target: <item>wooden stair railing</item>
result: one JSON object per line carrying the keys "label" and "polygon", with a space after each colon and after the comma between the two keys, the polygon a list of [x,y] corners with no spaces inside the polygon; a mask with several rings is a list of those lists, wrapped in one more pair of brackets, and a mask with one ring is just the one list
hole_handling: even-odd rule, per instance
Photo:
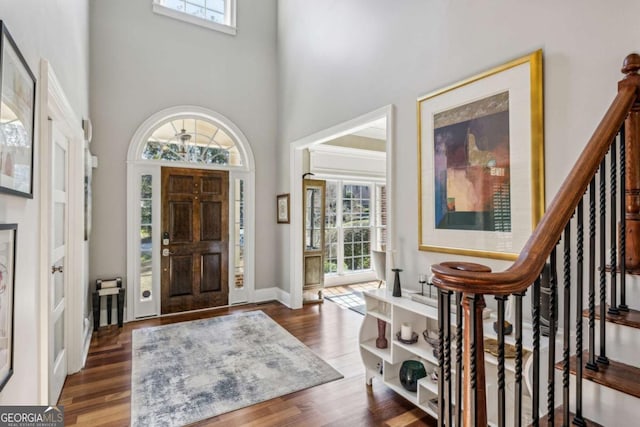
{"label": "wooden stair railing", "polygon": [[[587,270],[586,279],[589,283],[589,344],[587,369],[598,370],[598,364],[607,364],[604,321],[600,322],[600,355],[595,360],[595,290],[596,270],[599,274],[600,318],[606,318],[606,276],[605,253],[606,227],[610,226],[609,268],[611,277],[611,295],[610,314],[627,309],[625,287],[623,281],[618,305],[616,278],[619,272],[640,270],[640,55],[632,54],[625,58],[622,71],[626,76],[618,83],[618,93],[590,140],[515,262],[504,272],[492,272],[487,266],[461,262],[446,262],[432,266],[433,282],[438,288],[440,303],[440,353],[444,358],[440,364],[439,389],[447,392],[441,393],[439,426],[452,426],[451,350],[449,305],[452,293],[462,305],[463,320],[457,324],[458,337],[463,335],[463,345],[456,346],[456,360],[462,357],[463,375],[457,370],[456,425],[473,426],[488,426],[486,401],[482,311],[485,305],[484,296],[491,295],[497,298],[498,376],[498,426],[508,425],[505,416],[504,325],[504,300],[512,295],[515,300],[516,316],[514,328],[516,353],[515,370],[515,416],[512,425],[522,425],[522,297],[532,287],[533,368],[532,425],[539,425],[540,395],[540,281],[544,266],[549,265],[551,330],[550,337],[547,391],[547,423],[554,426],[555,402],[554,382],[556,362],[554,324],[562,322],[564,339],[562,351],[563,387],[562,425],[569,425],[570,323],[571,303],[576,304],[577,311],[575,348],[580,380],[576,390],[577,400],[573,425],[589,425],[581,413],[582,347],[582,304],[583,270]],[[556,272],[556,247],[562,240],[564,247],[558,248],[564,274],[562,294],[563,318],[554,318],[559,310],[560,298],[555,295],[559,282]],[[606,159],[610,159],[610,224],[606,224]],[[588,198],[589,219],[587,250],[583,242],[583,201]],[[572,271],[577,271],[578,298],[571,299]],[[600,207],[599,225],[601,234],[595,234],[597,196]],[[571,269],[571,253],[577,245],[577,268]],[[620,141],[620,169],[616,167],[616,141]],[[596,176],[600,177],[600,191],[596,193]],[[577,216],[577,226],[571,227],[573,215]],[[619,187],[616,186],[618,172],[622,173]],[[582,264],[585,251],[590,262]],[[619,213],[621,226],[615,222]],[[623,194],[616,196],[618,188]]]}

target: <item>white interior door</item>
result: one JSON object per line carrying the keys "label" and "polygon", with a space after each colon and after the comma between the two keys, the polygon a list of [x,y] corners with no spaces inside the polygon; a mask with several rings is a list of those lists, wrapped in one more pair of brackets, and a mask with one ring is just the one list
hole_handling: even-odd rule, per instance
{"label": "white interior door", "polygon": [[53,405],[57,402],[67,374],[66,295],[67,285],[67,278],[65,267],[67,255],[68,224],[68,160],[69,138],[57,127],[53,121],[49,121],[52,161],[51,168],[52,174],[50,182],[51,188],[51,216],[50,220],[51,240],[50,258],[51,270],[49,286],[49,403]]}

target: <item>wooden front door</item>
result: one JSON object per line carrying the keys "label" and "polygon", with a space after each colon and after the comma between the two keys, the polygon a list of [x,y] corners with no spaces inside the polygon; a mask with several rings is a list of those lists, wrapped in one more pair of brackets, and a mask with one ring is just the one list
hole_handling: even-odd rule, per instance
{"label": "wooden front door", "polygon": [[227,305],[228,301],[228,253],[229,249],[228,220],[229,205],[228,196],[229,181],[228,172],[166,167],[162,169],[162,237],[161,312],[164,314]]}

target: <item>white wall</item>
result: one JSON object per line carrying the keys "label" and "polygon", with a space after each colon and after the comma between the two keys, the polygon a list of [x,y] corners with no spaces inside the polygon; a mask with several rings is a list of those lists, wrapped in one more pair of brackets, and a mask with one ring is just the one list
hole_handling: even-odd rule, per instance
{"label": "white wall", "polygon": [[[73,109],[79,117],[89,115],[88,5],[87,0],[20,0],[0,0],[0,17],[7,26],[34,74],[39,78],[40,58],[46,58],[53,68]],[[14,374],[0,394],[0,404],[38,404],[39,374],[38,370],[39,324],[39,221],[40,198],[39,178],[39,139],[36,131],[34,172],[34,199],[30,200],[14,196],[0,195],[0,223],[18,223],[18,234],[16,268],[15,317],[15,344]]]}
{"label": "white wall", "polygon": [[275,191],[276,82],[276,1],[272,0],[255,2],[239,1],[237,17],[238,33],[235,37],[152,13],[152,0],[91,0],[91,103],[94,132],[93,153],[99,157],[99,168],[94,171],[94,222],[91,246],[91,279],[126,274],[126,199],[126,153],[134,132],[143,121],[160,110],[177,105],[197,105],[219,112],[234,122],[248,138],[256,160],[256,231],[256,289],[275,286],[275,264],[271,255],[275,250]]}
{"label": "white wall", "polygon": [[[615,7],[599,0],[582,0],[523,2],[500,0],[471,1],[407,0],[392,3],[382,0],[320,1],[278,0],[278,55],[279,77],[278,192],[288,192],[293,184],[289,182],[289,143],[388,104],[396,105],[395,195],[397,246],[403,286],[417,288],[417,274],[428,271],[431,264],[456,258],[450,255],[418,251],[416,98],[422,95],[541,48],[544,55],[545,150],[547,203],[552,198],[616,93],[622,61],[627,54],[640,49],[640,29],[636,18],[640,13],[640,2],[633,0],[618,1]],[[283,257],[279,260],[280,282],[286,291],[289,285],[289,229],[281,229],[278,236]],[[490,265],[498,271],[509,264],[481,259],[476,261]]]}

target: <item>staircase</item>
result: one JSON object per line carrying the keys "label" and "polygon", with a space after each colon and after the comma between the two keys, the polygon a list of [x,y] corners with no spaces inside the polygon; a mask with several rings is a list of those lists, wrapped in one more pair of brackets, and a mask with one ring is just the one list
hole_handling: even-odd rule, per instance
{"label": "staircase", "polygon": [[[640,55],[632,54],[625,59],[622,70],[625,76],[618,84],[618,93],[597,129],[514,264],[503,272],[492,272],[487,266],[461,262],[447,262],[431,266],[439,296],[440,369],[439,376],[439,426],[604,426],[611,427],[640,425],[640,77]],[[487,395],[482,313],[488,297],[495,298],[497,309],[497,386]],[[515,379],[512,387],[507,387],[505,369],[505,305],[509,300],[514,306]],[[451,323],[450,303],[452,296],[461,306],[455,324]],[[523,327],[532,341],[532,354],[523,351]],[[453,332],[458,340],[452,352]],[[530,320],[523,314],[531,312]]]}

